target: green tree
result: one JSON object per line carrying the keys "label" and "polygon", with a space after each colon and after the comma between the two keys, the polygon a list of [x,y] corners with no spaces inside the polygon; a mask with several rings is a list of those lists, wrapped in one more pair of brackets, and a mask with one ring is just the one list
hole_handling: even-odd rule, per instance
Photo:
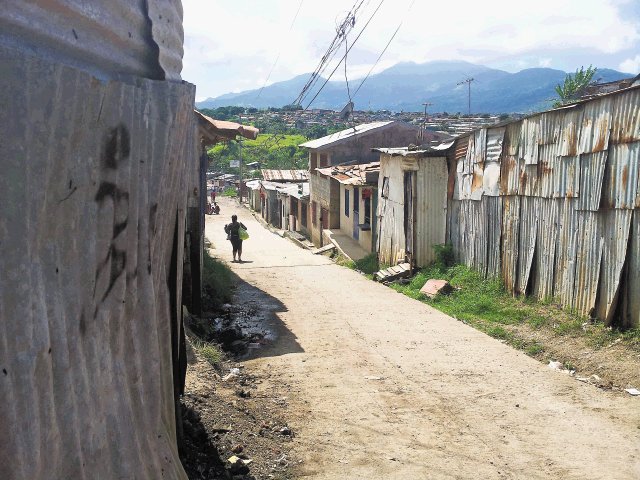
{"label": "green tree", "polygon": [[582,90],[591,83],[591,81],[597,70],[597,68],[590,65],[586,70],[582,67],[576,70],[575,74],[567,74],[565,78],[564,83],[556,85],[555,90],[558,95],[559,99],[554,103],[554,107],[559,107],[575,99]]}

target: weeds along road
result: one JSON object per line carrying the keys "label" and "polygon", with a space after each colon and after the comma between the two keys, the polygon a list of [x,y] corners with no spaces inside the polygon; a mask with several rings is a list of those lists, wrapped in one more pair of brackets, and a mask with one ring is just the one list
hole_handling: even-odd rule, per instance
{"label": "weeds along road", "polygon": [[229,263],[235,274],[264,293],[265,303],[271,306],[282,331],[279,340],[246,363],[247,368],[270,373],[271,383],[289,386],[290,424],[295,432],[294,453],[303,460],[296,478],[331,479],[512,479],[640,479],[640,399],[597,389],[556,371],[435,310],[309,252],[268,231],[234,201],[222,199],[222,216],[207,217],[206,236],[213,242],[215,255],[230,262],[232,253],[222,228],[234,212],[248,228],[251,238],[244,244],[243,264]]}

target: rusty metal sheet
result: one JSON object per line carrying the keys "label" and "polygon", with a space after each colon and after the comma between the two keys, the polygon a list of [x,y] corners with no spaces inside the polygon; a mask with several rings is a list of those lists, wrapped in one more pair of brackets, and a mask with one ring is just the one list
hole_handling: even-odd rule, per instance
{"label": "rusty metal sheet", "polygon": [[179,81],[182,68],[183,44],[182,9],[180,0],[111,0],[107,2],[89,2],[78,0],[37,0],[33,1],[5,0],[0,11],[0,43],[24,51],[36,51],[39,56],[87,70],[97,75],[113,78],[122,75],[132,75],[155,79],[167,79]]}
{"label": "rusty metal sheet", "polygon": [[629,237],[630,237],[629,246],[627,252],[626,262],[620,286],[619,319],[619,325],[623,328],[640,327],[640,295],[637,294],[640,292],[640,210],[637,209],[632,212],[632,222]]}
{"label": "rusty metal sheet", "polygon": [[540,299],[544,299],[553,297],[555,259],[558,233],[558,217],[560,201],[552,198],[539,198],[537,203],[538,205],[538,229],[536,237],[535,274],[535,278],[531,279],[533,282],[533,292]]}
{"label": "rusty metal sheet", "polygon": [[452,199],[448,201],[447,210],[447,230],[446,234],[447,242],[452,245],[455,261],[458,263],[463,263],[461,256],[462,247],[460,239],[460,221],[461,201]]}
{"label": "rusty metal sheet", "polygon": [[520,158],[524,159],[525,165],[533,165],[538,163],[538,153],[540,130],[540,125],[538,117],[531,117],[523,120],[519,147],[519,154]]}
{"label": "rusty metal sheet", "polygon": [[276,182],[280,181],[299,182],[305,182],[309,180],[309,172],[306,170],[274,170],[264,169],[260,171],[264,180]]}
{"label": "rusty metal sheet", "polygon": [[501,164],[500,181],[500,195],[516,195],[520,193],[520,177],[524,169],[524,161],[520,159],[517,155],[508,155],[504,154],[502,158]]}
{"label": "rusty metal sheet", "polygon": [[579,126],[578,139],[578,154],[606,151],[609,145],[609,139],[611,127],[611,115],[614,104],[615,97],[604,97],[592,102],[588,102],[583,105],[582,121]]}
{"label": "rusty metal sheet", "polygon": [[578,224],[575,254],[575,274],[573,288],[573,293],[568,306],[583,315],[593,315],[597,296],[603,246],[602,231],[598,212],[582,211],[577,213]]}
{"label": "rusty metal sheet", "polygon": [[603,243],[603,250],[600,281],[596,316],[604,321],[607,325],[611,324],[618,296],[622,272],[626,257],[630,230],[633,211],[624,209],[608,209],[600,212],[602,225]]}
{"label": "rusty metal sheet", "polygon": [[635,88],[615,95],[614,105],[612,115],[612,121],[610,138],[610,142],[615,144],[636,142],[640,141],[640,88]]}
{"label": "rusty metal sheet", "polygon": [[525,294],[529,285],[530,279],[529,277],[534,256],[538,229],[537,225],[538,219],[538,197],[521,197],[520,219],[519,240],[518,250],[519,254],[517,282],[515,292],[519,294]]}
{"label": "rusty metal sheet", "polygon": [[502,268],[501,265],[501,248],[502,226],[503,203],[502,198],[485,196],[482,200],[486,205],[485,210],[487,218],[486,222],[487,244],[487,260],[486,277],[496,278],[500,276]]}
{"label": "rusty metal sheet", "polygon": [[557,145],[561,129],[561,124],[563,113],[559,111],[549,111],[541,114],[539,118],[540,128],[539,137],[538,141],[540,145]]}
{"label": "rusty metal sheet", "polygon": [[538,173],[539,169],[537,164],[524,164],[520,176],[519,193],[529,197],[538,196],[539,194],[539,177]]}
{"label": "rusty metal sheet", "polygon": [[578,129],[582,121],[582,111],[575,108],[567,110],[562,110],[563,116],[562,118],[559,139],[559,147],[558,154],[562,156],[574,156],[578,154]]}
{"label": "rusty metal sheet", "polygon": [[502,154],[504,139],[506,129],[505,127],[487,128],[486,139],[486,163],[499,162]]}
{"label": "rusty metal sheet", "polygon": [[562,305],[567,306],[571,306],[574,295],[576,248],[578,235],[578,214],[575,209],[576,199],[567,198],[563,200],[559,198],[558,231],[555,260],[554,287],[554,296],[560,299]]}
{"label": "rusty metal sheet", "polygon": [[502,278],[508,291],[514,293],[517,280],[517,269],[519,254],[520,207],[521,197],[517,196],[503,196],[502,235],[502,260],[501,264]]}
{"label": "rusty metal sheet", "polygon": [[4,432],[19,432],[20,442],[9,434],[0,437],[0,479],[42,479],[49,478],[92,479],[102,478],[187,479],[177,456],[172,352],[180,329],[183,242],[187,196],[198,186],[199,166],[195,142],[194,85],[137,78],[136,85],[100,80],[82,71],[0,47],[0,61],[4,72],[0,79],[0,143],[3,147],[0,182],[0,245],[0,270],[7,281],[0,282],[0,318],[20,320],[4,322],[0,334],[0,362],[5,370],[0,396]]}
{"label": "rusty metal sheet", "polygon": [[600,204],[605,168],[608,156],[608,151],[602,151],[600,152],[581,154],[579,159],[580,179],[580,191],[576,208],[578,210],[583,210],[598,211]]}
{"label": "rusty metal sheet", "polygon": [[627,209],[631,209],[635,208],[640,193],[639,189],[640,167],[640,142],[616,144],[610,146],[608,158],[605,169],[602,193],[602,202],[607,208]]}

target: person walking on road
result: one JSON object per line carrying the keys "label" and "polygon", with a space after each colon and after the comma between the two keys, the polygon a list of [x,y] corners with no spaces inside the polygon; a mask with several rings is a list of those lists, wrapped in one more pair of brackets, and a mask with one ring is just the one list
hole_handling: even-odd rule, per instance
{"label": "person walking on road", "polygon": [[238,259],[238,262],[242,262],[241,255],[242,257],[242,244],[243,240],[241,237],[241,229],[244,230],[245,234],[247,229],[245,225],[237,221],[237,215],[232,215],[232,222],[224,226],[224,230],[227,234],[227,238],[231,241],[233,252],[233,262],[236,262],[236,255]]}

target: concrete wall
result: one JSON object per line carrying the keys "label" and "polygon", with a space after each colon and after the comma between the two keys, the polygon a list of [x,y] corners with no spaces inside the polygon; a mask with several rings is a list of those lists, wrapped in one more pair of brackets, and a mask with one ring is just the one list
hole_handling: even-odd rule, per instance
{"label": "concrete wall", "polygon": [[[339,202],[340,206],[339,210],[340,222],[340,226],[339,230],[346,235],[354,238],[353,217],[353,209],[354,187],[350,185],[340,184],[340,198]],[[375,250],[375,246],[372,241],[373,237],[373,230],[364,230],[360,229],[358,243],[367,251],[371,252]],[[361,195],[363,188],[374,188],[370,186],[359,187],[360,192],[359,199],[359,213],[360,211],[359,223],[364,223],[364,207],[365,203]],[[345,191],[349,191],[349,216],[345,216]],[[373,206],[374,202],[372,197],[371,202],[371,222],[373,222],[375,214]],[[375,195],[375,189],[373,189]]]}

